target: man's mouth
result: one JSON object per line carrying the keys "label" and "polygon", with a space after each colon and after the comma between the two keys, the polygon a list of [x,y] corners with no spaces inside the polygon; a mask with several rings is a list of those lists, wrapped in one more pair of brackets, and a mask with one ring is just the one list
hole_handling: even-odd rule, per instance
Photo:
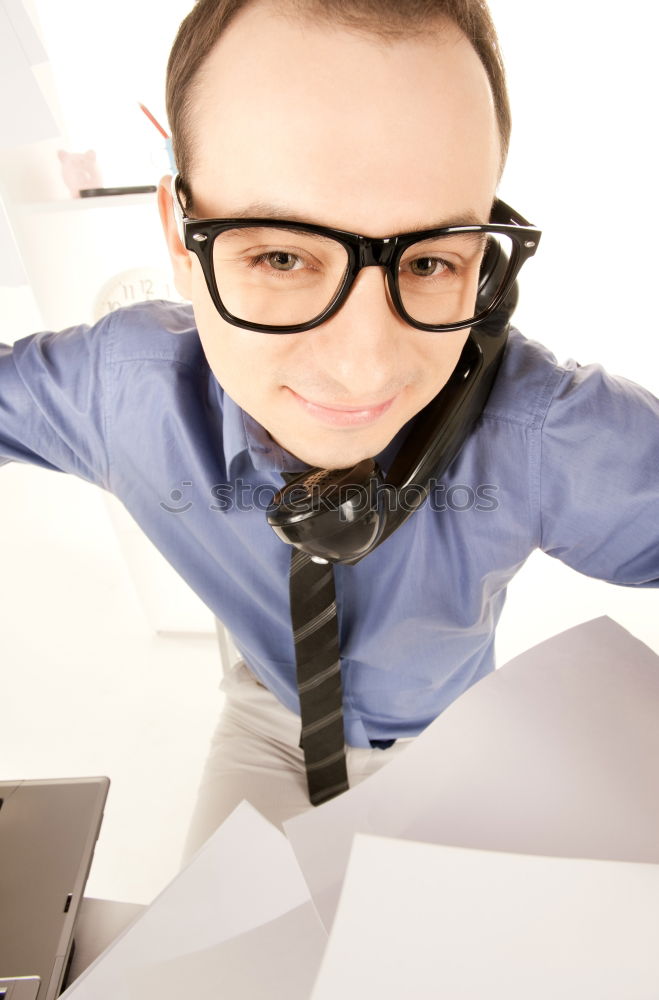
{"label": "man's mouth", "polygon": [[329,426],[340,427],[362,427],[375,422],[387,412],[398,396],[395,395],[384,401],[360,401],[356,403],[345,404],[330,402],[318,402],[306,398],[289,388],[290,394],[300,407],[310,416]]}

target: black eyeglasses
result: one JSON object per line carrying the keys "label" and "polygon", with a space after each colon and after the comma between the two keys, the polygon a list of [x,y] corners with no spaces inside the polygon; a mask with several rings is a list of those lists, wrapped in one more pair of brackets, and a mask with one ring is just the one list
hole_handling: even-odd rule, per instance
{"label": "black eyeglasses", "polygon": [[173,180],[174,209],[183,245],[198,256],[212,301],[222,318],[235,326],[270,333],[294,333],[310,330],[331,318],[344,303],[360,270],[371,265],[385,268],[390,298],[399,315],[413,328],[431,331],[449,331],[473,326],[487,320],[507,296],[523,263],[535,253],[542,233],[502,201],[496,199],[488,224],[447,226],[378,239],[313,224],[264,218],[242,219],[192,219],[186,216],[180,197],[181,181],[179,174]]}

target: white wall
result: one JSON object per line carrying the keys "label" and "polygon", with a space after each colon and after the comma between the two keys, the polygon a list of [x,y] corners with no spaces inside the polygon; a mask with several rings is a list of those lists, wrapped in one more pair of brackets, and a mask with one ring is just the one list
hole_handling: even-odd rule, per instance
{"label": "white wall", "polygon": [[[659,319],[653,311],[657,281],[655,239],[659,218],[656,154],[659,71],[656,54],[659,8],[646,0],[630,0],[623,6],[608,0],[490,0],[507,68],[513,113],[513,133],[510,154],[500,190],[501,196],[543,229],[542,243],[535,258],[524,268],[516,322],[526,335],[546,343],[562,361],[570,356],[583,364],[597,360],[611,371],[642,383],[659,396]],[[656,591],[639,592],[591,581],[540,554],[534,554],[509,589],[509,600],[501,622],[498,647],[501,662],[533,641],[577,622],[606,612],[659,651],[659,610]]]}
{"label": "white wall", "polygon": [[159,135],[137,107],[138,102],[144,103],[167,129],[164,94],[165,69],[168,52],[179,24],[192,7],[190,0],[163,0],[156,4],[141,0],[115,0],[102,12],[84,0],[32,0],[51,59],[65,133],[71,150],[96,149],[107,186],[140,183],[139,176],[149,178],[156,153],[161,145]]}
{"label": "white wall", "polygon": [[656,57],[659,6],[646,0],[629,0],[623,6],[610,0],[491,0],[491,9],[499,32],[510,84],[514,123],[510,156],[500,194],[545,231],[537,256],[524,270],[518,320],[527,334],[543,341],[561,358],[572,356],[581,362],[600,361],[613,372],[626,375],[659,392],[659,321],[652,311],[656,273],[655,235],[659,221],[656,154],[659,69]]}

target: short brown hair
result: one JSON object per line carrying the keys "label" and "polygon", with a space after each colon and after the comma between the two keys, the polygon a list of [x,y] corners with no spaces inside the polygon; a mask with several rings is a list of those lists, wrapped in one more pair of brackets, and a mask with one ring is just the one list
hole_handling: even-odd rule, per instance
{"label": "short brown hair", "polygon": [[[505,162],[511,133],[511,116],[503,63],[495,28],[485,0],[282,0],[282,7],[289,11],[388,39],[412,36],[424,30],[429,22],[444,19],[456,24],[470,41],[485,68],[492,91],[501,142],[501,168]],[[188,183],[193,159],[191,129],[195,81],[199,70],[224,30],[239,12],[255,0],[197,0],[194,8],[181,24],[170,55],[167,70],[166,99],[175,159],[183,184],[183,194],[190,198]]]}

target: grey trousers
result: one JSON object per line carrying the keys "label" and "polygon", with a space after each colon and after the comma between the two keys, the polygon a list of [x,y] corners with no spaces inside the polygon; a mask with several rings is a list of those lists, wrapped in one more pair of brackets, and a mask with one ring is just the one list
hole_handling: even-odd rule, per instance
{"label": "grey trousers", "polygon": [[[256,679],[241,660],[225,672],[221,687],[226,697],[205,765],[183,855],[183,864],[187,862],[243,799],[247,800],[271,822],[281,828],[284,820],[312,808],[309,802],[303,754],[299,747],[300,717],[280,703],[276,697]],[[362,781],[404,750],[412,740],[405,738],[386,750],[346,747],[349,782],[351,787]]]}

